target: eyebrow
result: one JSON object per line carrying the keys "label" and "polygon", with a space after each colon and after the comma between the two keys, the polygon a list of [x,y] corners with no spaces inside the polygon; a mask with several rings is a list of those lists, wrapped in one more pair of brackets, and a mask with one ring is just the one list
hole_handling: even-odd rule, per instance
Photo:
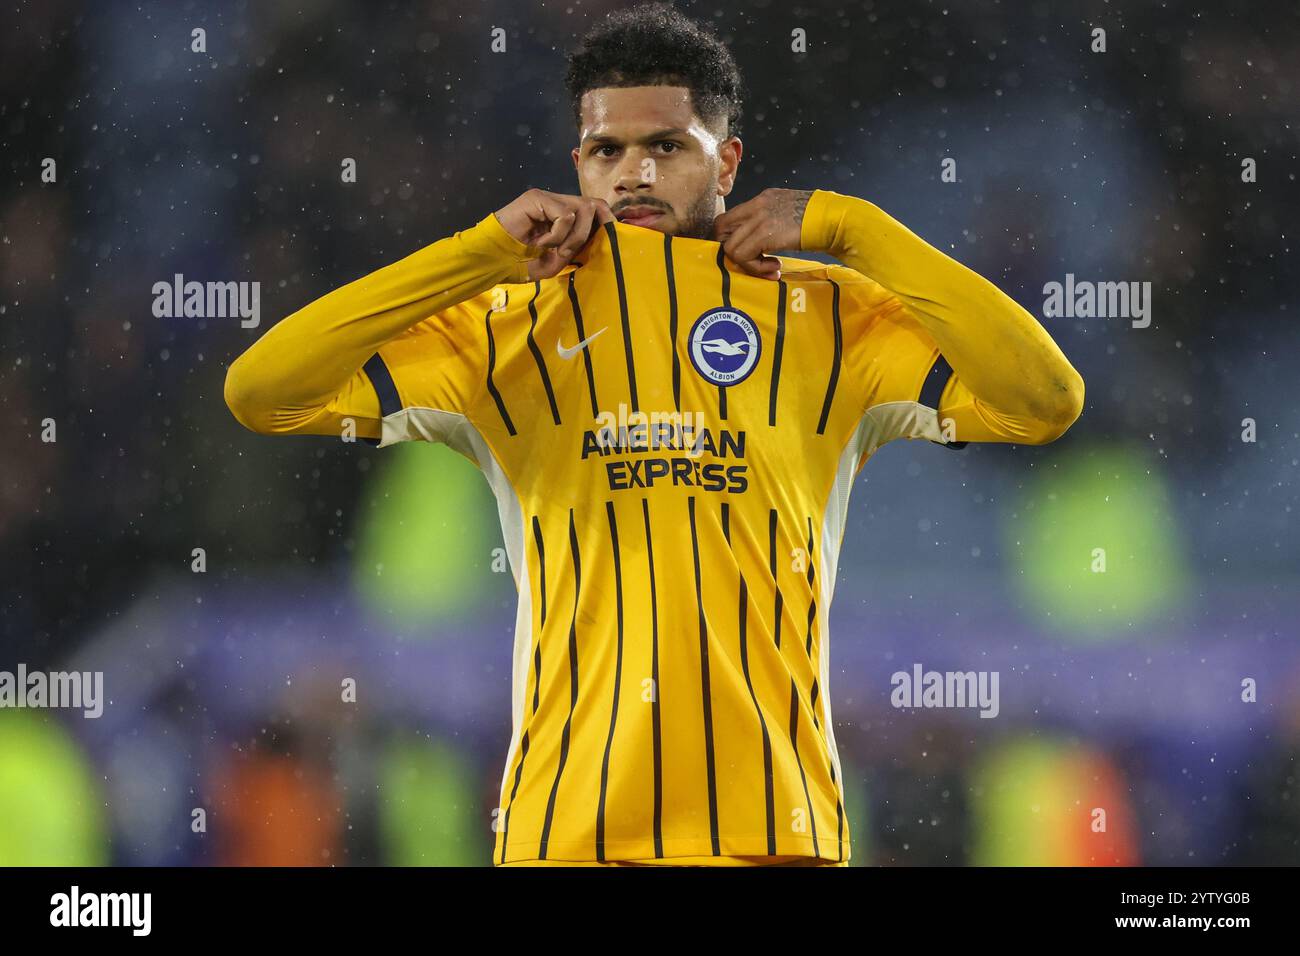
{"label": "eyebrow", "polygon": [[[688,129],[675,127],[656,130],[634,141],[642,143],[649,143],[673,136],[684,136],[688,134]],[[589,134],[582,142],[604,144],[622,142],[621,138],[608,134]]]}

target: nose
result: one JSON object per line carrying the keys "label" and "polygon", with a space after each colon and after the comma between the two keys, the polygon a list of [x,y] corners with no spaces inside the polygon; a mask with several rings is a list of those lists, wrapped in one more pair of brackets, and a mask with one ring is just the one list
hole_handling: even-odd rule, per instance
{"label": "nose", "polygon": [[653,165],[649,166],[647,176],[647,165],[648,155],[638,150],[627,150],[617,172],[615,191],[621,196],[632,194],[649,192],[654,184]]}

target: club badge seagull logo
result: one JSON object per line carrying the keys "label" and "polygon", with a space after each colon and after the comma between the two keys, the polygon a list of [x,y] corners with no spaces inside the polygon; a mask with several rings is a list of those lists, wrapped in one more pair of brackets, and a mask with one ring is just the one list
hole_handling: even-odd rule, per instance
{"label": "club badge seagull logo", "polygon": [[571,347],[567,347],[563,346],[561,340],[557,339],[556,344],[556,350],[560,357],[566,360],[571,359],[587,346],[604,331],[608,327],[604,327],[580,341],[575,345]]}
{"label": "club badge seagull logo", "polygon": [[688,336],[688,353],[693,367],[708,382],[724,387],[734,386],[744,381],[756,367],[761,347],[760,331],[752,318],[733,306],[722,306],[707,310],[694,321]]}
{"label": "club badge seagull logo", "polygon": [[701,341],[700,345],[703,350],[708,353],[730,356],[744,355],[748,347],[748,342],[733,342],[720,338],[716,338]]}

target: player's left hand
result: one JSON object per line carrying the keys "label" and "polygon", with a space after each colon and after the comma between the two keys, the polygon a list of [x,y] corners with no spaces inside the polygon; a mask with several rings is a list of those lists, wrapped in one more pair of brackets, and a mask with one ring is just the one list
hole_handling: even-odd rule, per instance
{"label": "player's left hand", "polygon": [[750,274],[775,280],[781,278],[779,258],[769,254],[776,251],[801,249],[801,231],[804,212],[813,190],[797,190],[769,187],[749,201],[740,204],[717,217],[714,222],[714,239],[722,243],[725,255]]}

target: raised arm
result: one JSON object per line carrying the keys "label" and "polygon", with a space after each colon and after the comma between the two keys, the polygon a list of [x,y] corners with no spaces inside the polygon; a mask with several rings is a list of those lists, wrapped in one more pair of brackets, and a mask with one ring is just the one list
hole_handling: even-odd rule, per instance
{"label": "raised arm", "polygon": [[896,295],[932,338],[962,384],[984,408],[983,420],[999,432],[1009,432],[1037,444],[1057,438],[1078,418],[1083,406],[1084,382],[1042,325],[994,284],[932,246],[870,202],[824,190],[814,190],[803,213],[801,237],[803,248],[824,250]]}
{"label": "raised arm", "polygon": [[278,322],[231,364],[225,380],[224,399],[237,420],[253,431],[265,434],[335,434],[344,416],[356,418],[358,435],[379,438],[379,401],[360,369],[379,347],[425,319],[502,283],[524,282],[558,271],[610,214],[591,200],[530,190],[505,207],[468,228],[329,293]]}

